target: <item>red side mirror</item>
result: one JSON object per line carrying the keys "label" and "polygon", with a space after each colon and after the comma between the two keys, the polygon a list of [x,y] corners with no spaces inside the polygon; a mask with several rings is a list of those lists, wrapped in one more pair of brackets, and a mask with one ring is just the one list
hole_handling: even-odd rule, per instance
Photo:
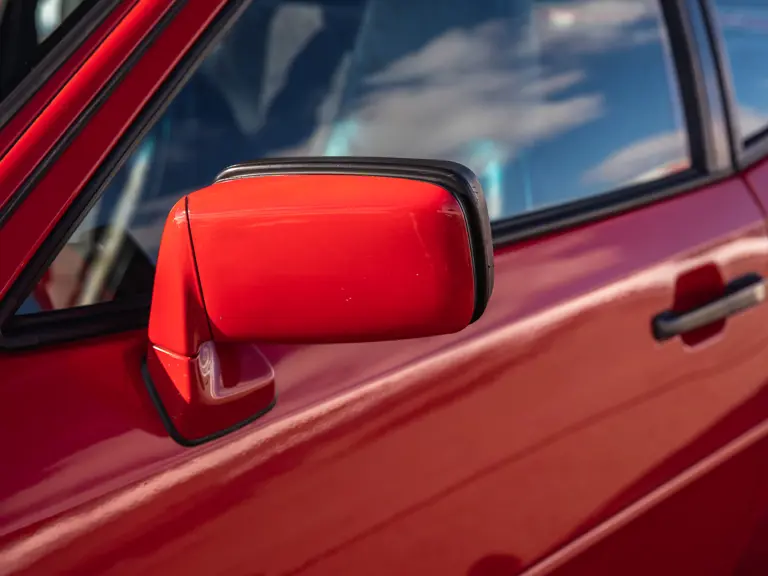
{"label": "red side mirror", "polygon": [[492,244],[488,216],[479,184],[469,170],[455,163],[364,159],[315,159],[257,162],[228,168],[210,186],[180,199],[167,219],[158,258],[149,329],[148,383],[168,426],[178,439],[187,443],[199,441],[245,422],[269,408],[274,400],[274,371],[251,344],[257,341],[321,343],[401,339],[457,332],[478,318],[484,310],[493,286]]}

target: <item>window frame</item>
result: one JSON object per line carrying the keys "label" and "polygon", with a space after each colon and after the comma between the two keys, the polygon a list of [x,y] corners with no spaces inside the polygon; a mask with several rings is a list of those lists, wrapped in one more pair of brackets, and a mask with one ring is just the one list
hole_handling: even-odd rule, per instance
{"label": "window frame", "polygon": [[[707,34],[705,8],[696,0],[658,0],[668,37],[690,148],[691,167],[681,172],[656,180],[614,190],[547,208],[510,216],[492,224],[494,249],[627,212],[661,200],[689,192],[734,174],[732,134],[722,94],[722,84],[711,36]],[[0,350],[14,350],[146,328],[149,312],[148,298],[132,302],[118,301],[20,316],[13,315],[114,177],[197,68],[252,0],[231,0],[215,17],[142,110],[42,244],[0,303]]]}
{"label": "window frame", "polygon": [[76,51],[97,29],[108,17],[113,10],[122,2],[132,3],[136,0],[94,0],[81,19],[67,26],[56,28],[46,40],[46,42],[59,35],[64,36],[55,45],[30,71],[16,86],[0,104],[0,131],[4,128],[12,118],[18,114],[30,100],[51,78],[63,64],[73,56]]}
{"label": "window frame", "polygon": [[744,170],[768,157],[768,123],[758,132],[749,137],[744,139],[739,129],[737,107],[737,99],[725,41],[722,30],[717,21],[716,8],[713,0],[698,0],[701,4],[713,56],[716,62],[718,81],[727,120],[728,134],[732,152],[734,169],[738,171]]}

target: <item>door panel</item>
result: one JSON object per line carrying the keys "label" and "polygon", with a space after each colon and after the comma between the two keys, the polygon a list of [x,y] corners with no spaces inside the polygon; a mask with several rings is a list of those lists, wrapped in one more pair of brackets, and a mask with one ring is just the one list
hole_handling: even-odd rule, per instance
{"label": "door panel", "polygon": [[[759,445],[750,437],[746,448],[741,441],[726,450],[728,463],[709,470],[704,474],[686,474],[665,490],[664,499],[654,506],[640,504],[610,520],[605,534],[589,534],[567,546],[532,570],[530,574],[554,574],[558,576],[602,574],[642,575],[653,574],[764,574],[766,562],[743,553],[745,541],[753,537],[753,525],[746,521],[754,512],[754,501],[751,496],[759,477],[757,463],[761,457]],[[704,513],[709,522],[706,526],[696,525]]]}
{"label": "door panel", "polygon": [[614,573],[628,550],[666,551],[677,555],[655,573],[691,568],[697,573],[720,574],[737,566],[754,523],[755,444],[764,436],[768,399],[765,389],[768,307],[758,307],[728,319],[721,331],[690,347],[677,338],[660,344],[651,335],[650,318],[674,304],[677,279],[691,271],[713,266],[724,283],[752,271],[768,276],[768,244],[759,210],[741,181],[730,181],[576,230],[497,250],[495,292],[485,316],[467,330],[453,336],[376,344],[313,346],[259,345],[275,367],[279,401],[271,413],[236,433],[194,449],[183,449],[168,439],[144,393],[140,370],[146,335],[137,333],[0,357],[9,416],[0,420],[3,438],[25,438],[4,450],[7,475],[2,479],[0,567],[33,572],[122,573],[485,574],[516,573],[543,560],[569,542],[575,545],[536,569],[541,573],[556,567],[574,573]]}
{"label": "door panel", "polygon": [[[760,443],[762,451],[759,457],[762,464],[757,504],[755,508],[760,518],[758,527],[751,537],[749,549],[744,560],[743,574],[751,576],[765,573],[768,562],[768,439]],[[768,160],[761,160],[744,172],[744,180],[760,204],[765,214],[768,214]]]}
{"label": "door panel", "polygon": [[745,180],[747,184],[756,196],[764,210],[768,210],[768,160],[764,160],[747,170],[744,175]]}

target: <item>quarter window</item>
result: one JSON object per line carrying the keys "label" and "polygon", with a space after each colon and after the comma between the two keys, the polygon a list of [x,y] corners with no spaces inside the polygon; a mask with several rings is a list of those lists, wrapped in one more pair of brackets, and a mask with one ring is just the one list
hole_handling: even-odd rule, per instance
{"label": "quarter window", "polygon": [[264,1],[254,0],[172,102],[58,256],[36,292],[20,312],[91,304],[151,290],[151,275],[166,214],[180,196],[211,183],[216,174],[230,164],[266,157],[310,155],[422,157],[454,160],[470,166],[482,181],[494,221],[666,176],[689,167],[688,144],[679,95],[659,5],[655,0],[585,0],[556,2],[532,0],[382,0]]}
{"label": "quarter window", "polygon": [[747,142],[768,127],[768,38],[768,4],[763,0],[715,0],[716,16],[723,38],[729,62],[736,102],[736,119],[741,136]]}

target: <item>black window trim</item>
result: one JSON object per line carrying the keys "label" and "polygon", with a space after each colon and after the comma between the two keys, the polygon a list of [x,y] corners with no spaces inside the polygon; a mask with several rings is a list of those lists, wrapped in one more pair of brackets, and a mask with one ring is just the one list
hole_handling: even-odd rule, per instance
{"label": "black window trim", "polygon": [[745,170],[765,160],[768,156],[768,125],[766,128],[746,139],[746,141],[739,143],[737,149],[737,165],[740,170]]}
{"label": "black window trim", "polygon": [[[170,6],[163,15],[159,23],[141,41],[139,45],[128,57],[120,69],[116,71],[103,88],[72,123],[68,129],[52,148],[42,159],[26,179],[0,208],[0,228],[6,223],[31,192],[50,167],[75,138],[90,118],[108,98],[114,88],[118,84],[160,32],[187,0],[168,0]],[[3,318],[3,305],[0,301],[0,334],[2,334]],[[39,248],[44,251],[45,243]]]}
{"label": "black window trim", "polygon": [[32,97],[75,52],[83,43],[107,18],[120,3],[124,1],[134,4],[139,0],[94,0],[93,6],[89,6],[81,18],[68,27],[64,22],[61,27],[56,29],[46,41],[61,35],[61,39],[19,83],[0,104],[0,129],[4,128],[7,123],[27,104]]}
{"label": "black window trim", "polygon": [[[723,107],[722,86],[710,37],[702,32],[704,7],[699,0],[659,0],[666,27],[689,137],[691,168],[655,181],[618,189],[553,207],[513,216],[492,224],[494,246],[499,247],[630,211],[666,198],[680,195],[733,175],[732,150],[727,112]],[[222,35],[226,33],[252,0],[232,0],[219,13],[152,98],[67,211],[0,303],[0,350],[14,350],[146,328],[149,310],[148,298],[133,302],[114,302],[20,316],[13,315],[71,235],[121,167]],[[130,61],[121,72],[131,67]]]}
{"label": "black window trim", "polygon": [[700,4],[704,15],[713,55],[716,61],[718,78],[723,103],[728,119],[728,131],[733,153],[733,161],[734,169],[740,171],[748,168],[764,159],[768,156],[768,122],[762,130],[744,139],[740,131],[738,123],[737,102],[731,69],[722,30],[718,24],[714,0],[697,0]]}

